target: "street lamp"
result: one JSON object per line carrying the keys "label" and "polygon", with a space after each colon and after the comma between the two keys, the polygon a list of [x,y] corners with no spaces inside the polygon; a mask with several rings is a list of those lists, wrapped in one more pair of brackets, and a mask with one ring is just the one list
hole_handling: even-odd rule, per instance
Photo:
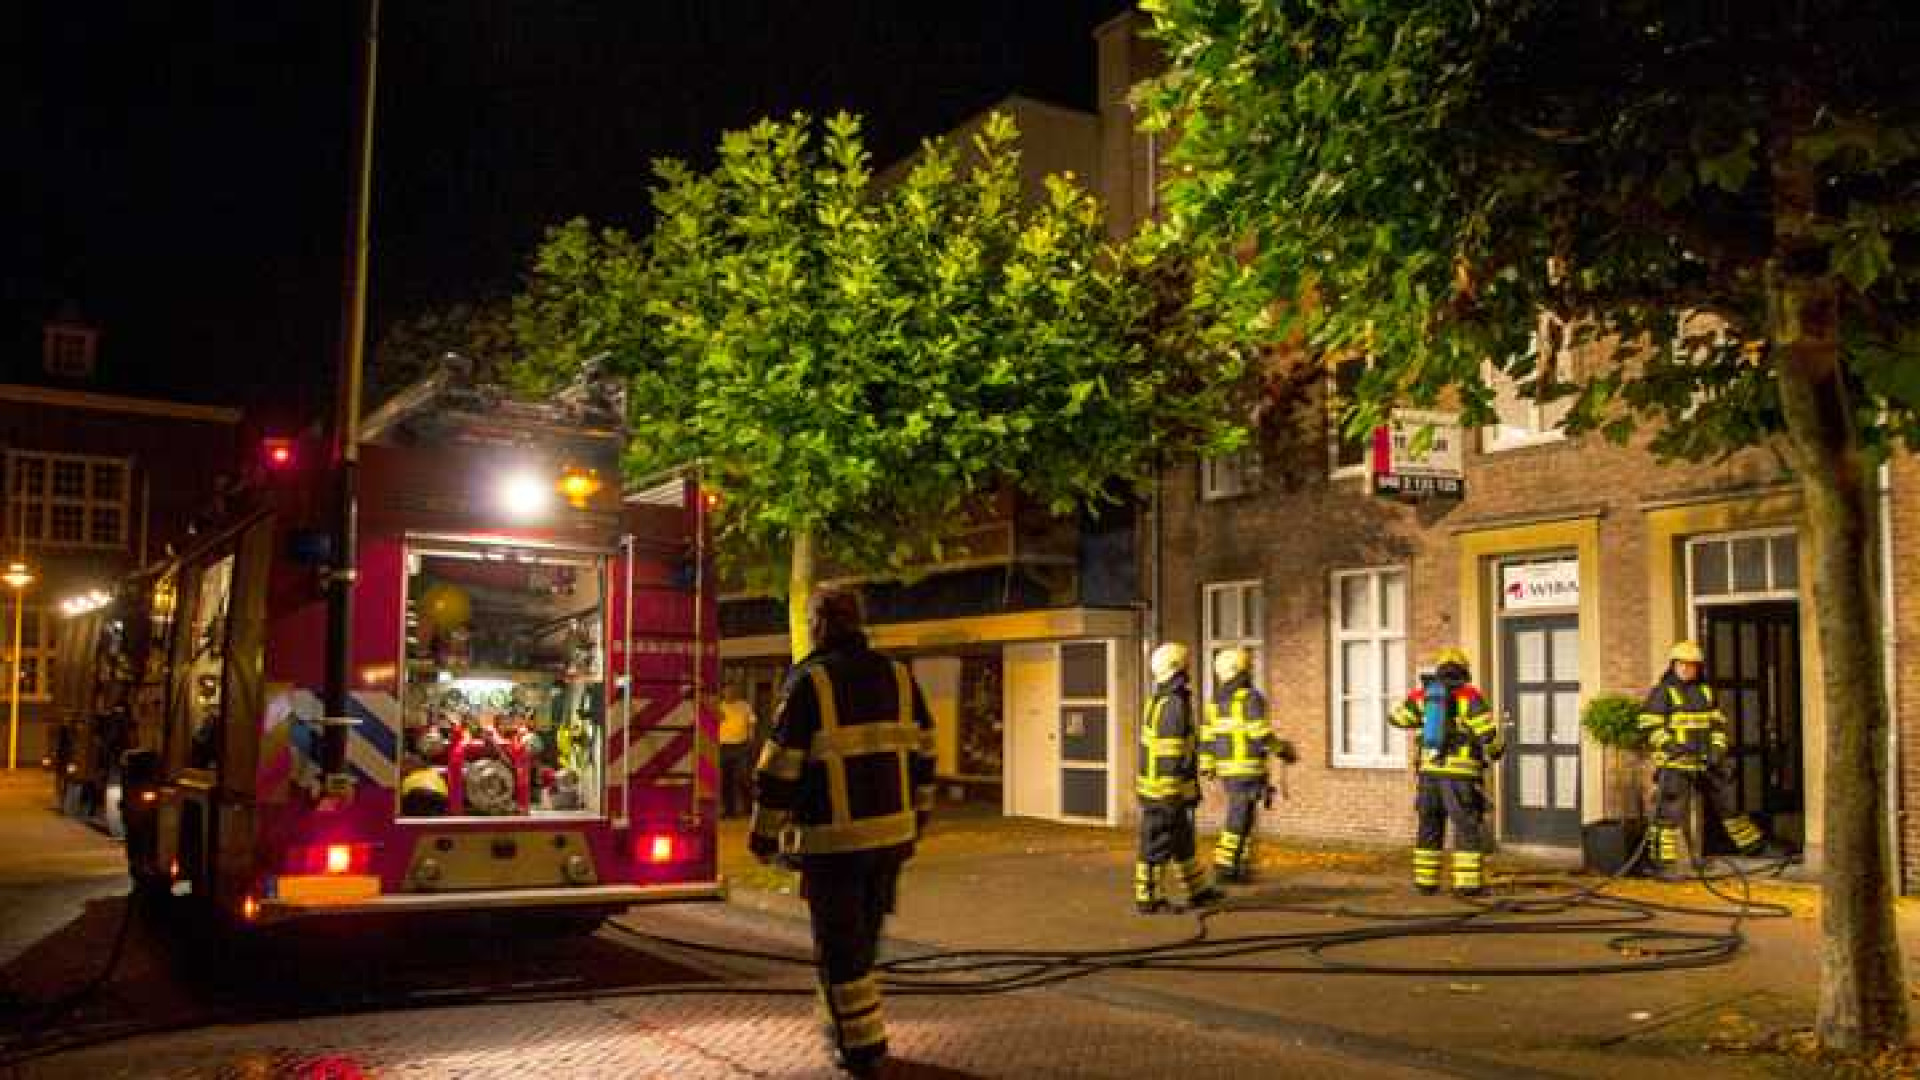
{"label": "street lamp", "polygon": [[16,770],[19,726],[19,709],[22,677],[21,658],[24,591],[37,580],[25,563],[17,561],[10,564],[0,580],[14,592],[14,623],[13,627],[10,702],[9,706],[8,771]]}

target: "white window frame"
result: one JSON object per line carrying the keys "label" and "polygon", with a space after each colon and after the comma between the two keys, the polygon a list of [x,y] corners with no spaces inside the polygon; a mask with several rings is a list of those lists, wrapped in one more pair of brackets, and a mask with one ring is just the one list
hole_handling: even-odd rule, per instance
{"label": "white window frame", "polygon": [[1215,457],[1202,456],[1200,460],[1200,478],[1201,496],[1204,501],[1216,501],[1247,496],[1258,490],[1262,464],[1259,452],[1254,447],[1247,447],[1232,453]]}
{"label": "white window frame", "polygon": [[[1776,582],[1771,541],[1784,537],[1795,537],[1796,580],[1804,580],[1799,561],[1806,552],[1800,530],[1790,525],[1701,535],[1687,538],[1684,547],[1682,564],[1688,612],[1687,624],[1695,634],[1700,626],[1699,613],[1701,608],[1761,602],[1798,601],[1803,597],[1800,587],[1780,588]],[[1732,544],[1738,540],[1759,539],[1770,543],[1767,558],[1767,589],[1759,591],[1732,592]],[[1697,550],[1708,545],[1726,546],[1727,550],[1728,591],[1709,595],[1699,594],[1696,567]]]}
{"label": "white window frame", "polygon": [[[1266,615],[1263,582],[1255,578],[1203,584],[1202,592],[1203,653],[1195,662],[1200,671],[1201,702],[1212,700],[1214,689],[1213,657],[1221,649],[1231,647],[1247,648],[1252,658],[1253,683],[1257,687],[1264,687],[1264,632]],[[1232,593],[1238,599],[1233,608],[1241,625],[1222,627],[1215,624],[1216,596]],[[1254,626],[1245,626],[1249,595]]]}
{"label": "white window frame", "polygon": [[[42,547],[76,549],[125,550],[129,533],[129,497],[132,463],[129,458],[17,450],[6,452],[6,515],[4,534]],[[81,516],[81,531],[79,539],[55,539],[52,535],[52,516],[55,508],[76,508]],[[53,473],[60,465],[73,465],[82,468],[82,491],[77,495],[59,495],[53,491]],[[116,537],[110,541],[94,540],[92,528],[95,512],[112,509],[117,523]],[[107,496],[95,495],[95,469],[111,467],[118,471],[117,493]],[[20,468],[31,461],[41,468],[41,490],[37,493],[25,492]]]}
{"label": "white window frame", "polygon": [[[54,658],[53,621],[45,607],[27,603],[22,613],[23,629],[17,668],[13,661],[11,626],[6,626],[7,636],[3,655],[7,658],[6,668],[13,671],[14,678],[22,679],[26,671],[33,670],[36,677],[31,691],[21,685],[20,701],[24,703],[46,703],[53,699],[51,669]],[[30,644],[24,628],[28,625],[36,626],[36,630]],[[1,609],[11,622],[12,610]]]}
{"label": "white window frame", "polygon": [[[1391,711],[1398,706],[1411,679],[1407,626],[1411,606],[1410,579],[1405,565],[1390,565],[1333,571],[1328,601],[1330,643],[1328,714],[1332,766],[1336,768],[1405,770],[1407,753],[1405,732],[1387,722]],[[1376,693],[1381,731],[1378,751],[1370,754],[1347,746],[1344,719],[1349,698],[1345,665],[1346,645],[1364,641],[1372,645],[1373,662],[1380,666]],[[1373,625],[1352,630],[1343,625],[1342,588],[1345,581],[1362,577],[1368,581],[1368,606],[1377,618],[1384,608],[1383,584],[1388,577],[1400,578],[1402,598],[1399,627]],[[1401,653],[1401,671],[1389,670],[1386,645],[1398,641]]]}

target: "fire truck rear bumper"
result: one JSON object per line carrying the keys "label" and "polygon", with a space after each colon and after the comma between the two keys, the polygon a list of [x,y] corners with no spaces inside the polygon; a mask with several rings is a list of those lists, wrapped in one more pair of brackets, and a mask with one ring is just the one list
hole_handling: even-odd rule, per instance
{"label": "fire truck rear bumper", "polygon": [[536,909],[621,908],[638,904],[725,899],[725,887],[718,881],[646,885],[619,885],[452,891],[436,893],[396,893],[345,901],[300,902],[269,898],[259,903],[259,923],[297,918],[504,909]]}

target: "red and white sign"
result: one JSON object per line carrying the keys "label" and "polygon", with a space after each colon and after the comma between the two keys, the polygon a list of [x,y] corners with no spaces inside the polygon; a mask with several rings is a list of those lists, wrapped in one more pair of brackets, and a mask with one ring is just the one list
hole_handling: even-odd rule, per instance
{"label": "red and white sign", "polygon": [[1500,572],[1503,610],[1508,611],[1577,607],[1580,599],[1579,565],[1577,559],[1563,559],[1545,562],[1502,565]]}
{"label": "red and white sign", "polygon": [[1388,425],[1375,429],[1372,462],[1373,490],[1378,494],[1415,498],[1438,496],[1461,498],[1464,493],[1461,428],[1456,414],[1403,409],[1394,411]]}

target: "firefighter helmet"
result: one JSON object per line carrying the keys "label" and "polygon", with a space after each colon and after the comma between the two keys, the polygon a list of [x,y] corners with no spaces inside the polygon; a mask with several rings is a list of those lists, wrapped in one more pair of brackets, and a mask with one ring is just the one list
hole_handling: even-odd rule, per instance
{"label": "firefighter helmet", "polygon": [[1213,667],[1216,678],[1222,682],[1229,682],[1249,670],[1251,663],[1250,653],[1246,649],[1238,647],[1227,647],[1219,650],[1214,654]]}
{"label": "firefighter helmet", "polygon": [[1704,653],[1698,644],[1691,640],[1684,640],[1674,644],[1669,654],[1669,662],[1680,662],[1698,664],[1704,663]]}
{"label": "firefighter helmet", "polygon": [[1434,663],[1436,668],[1448,665],[1455,665],[1465,668],[1470,667],[1470,661],[1464,650],[1458,647],[1448,647],[1440,650],[1435,656]]}
{"label": "firefighter helmet", "polygon": [[1175,674],[1186,669],[1188,663],[1189,651],[1186,646],[1177,642],[1168,642],[1155,649],[1150,658],[1150,667],[1156,681],[1164,681]]}
{"label": "firefighter helmet", "polygon": [[401,786],[401,811],[404,816],[436,816],[445,814],[448,809],[448,787],[441,770],[429,767],[414,770],[403,779]]}

